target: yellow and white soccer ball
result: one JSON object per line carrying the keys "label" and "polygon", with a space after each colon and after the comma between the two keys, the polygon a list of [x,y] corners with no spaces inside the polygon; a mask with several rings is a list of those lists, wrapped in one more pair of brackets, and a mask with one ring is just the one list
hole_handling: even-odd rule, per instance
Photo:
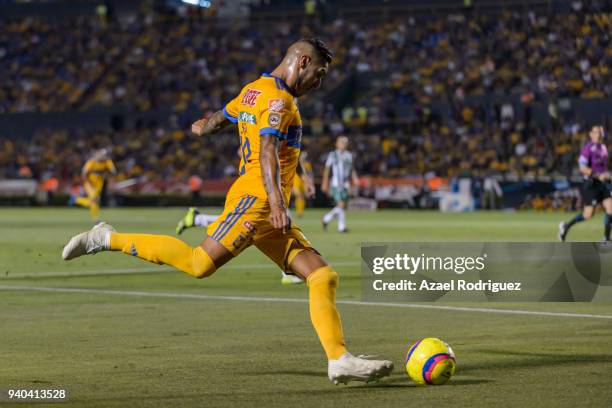
{"label": "yellow and white soccer ball", "polygon": [[454,375],[456,368],[455,354],[449,345],[440,339],[434,338],[424,338],[414,343],[409,349],[406,356],[405,363],[406,370],[410,378],[417,384],[423,384],[440,385],[445,383]]}

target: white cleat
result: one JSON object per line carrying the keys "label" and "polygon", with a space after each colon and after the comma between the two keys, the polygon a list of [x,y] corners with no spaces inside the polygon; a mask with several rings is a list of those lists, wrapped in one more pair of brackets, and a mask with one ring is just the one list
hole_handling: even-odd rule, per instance
{"label": "white cleat", "polygon": [[282,276],[281,283],[284,285],[302,284],[304,282],[301,278],[296,275],[292,275],[286,274],[283,271]]}
{"label": "white cleat", "polygon": [[560,223],[558,227],[558,240],[561,242],[565,242],[568,230],[567,223],[565,222],[560,222]]}
{"label": "white cleat", "polygon": [[347,384],[351,381],[362,381],[367,383],[372,381],[376,381],[389,375],[393,369],[393,362],[385,360],[369,360],[367,356],[363,356],[355,357],[347,352],[340,359],[334,360],[329,360],[328,365],[328,376],[331,382],[337,385],[340,383]]}
{"label": "white cleat", "polygon": [[70,260],[86,254],[93,254],[105,250],[109,250],[110,244],[110,233],[116,230],[111,225],[102,222],[97,224],[90,230],[79,234],[72,237],[64,247],[62,253],[62,258],[65,260]]}

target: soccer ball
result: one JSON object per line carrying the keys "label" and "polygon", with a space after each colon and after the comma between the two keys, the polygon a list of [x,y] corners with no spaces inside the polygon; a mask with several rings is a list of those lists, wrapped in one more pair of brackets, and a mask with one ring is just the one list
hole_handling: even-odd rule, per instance
{"label": "soccer ball", "polygon": [[414,343],[409,349],[406,356],[405,363],[406,370],[410,378],[417,384],[425,384],[440,385],[446,383],[452,376],[455,372],[456,367],[455,354],[449,345],[440,339],[434,338],[424,338]]}

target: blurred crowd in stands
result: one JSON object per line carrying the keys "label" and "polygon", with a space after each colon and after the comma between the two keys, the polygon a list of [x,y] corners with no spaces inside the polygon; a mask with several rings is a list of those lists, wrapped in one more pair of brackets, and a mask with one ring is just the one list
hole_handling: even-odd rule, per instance
{"label": "blurred crowd in stands", "polygon": [[289,43],[298,37],[315,35],[325,39],[337,54],[327,82],[327,90],[338,84],[345,74],[355,72],[384,73],[388,79],[382,95],[394,103],[427,103],[495,93],[504,95],[525,93],[589,97],[612,96],[612,49],[610,43],[612,14],[591,11],[584,5],[579,11],[548,16],[508,11],[494,14],[449,14],[413,17],[365,26],[339,19],[319,27],[286,22],[263,25],[205,23],[196,18],[169,18],[148,13],[123,19],[81,18],[53,22],[30,18],[18,21],[0,21],[0,112],[53,111],[102,105],[127,104],[142,110],[167,106],[179,111],[192,106],[202,110],[222,104],[238,91],[240,85],[271,69]]}
{"label": "blurred crowd in stands", "polygon": [[[198,174],[204,178],[234,177],[238,144],[235,134],[196,139],[186,132],[191,119],[184,112],[208,112],[218,109],[239,92],[241,85],[274,68],[287,45],[296,38],[315,34],[327,41],[335,53],[335,62],[321,92],[303,100],[312,114],[304,118],[307,126],[303,142],[311,157],[320,158],[333,146],[333,137],[348,133],[359,173],[404,177],[432,172],[440,176],[507,174],[519,176],[569,175],[575,172],[577,152],[585,141],[587,128],[573,118],[563,118],[558,111],[557,98],[572,97],[591,98],[612,96],[611,13],[593,12],[585,5],[571,13],[550,16],[513,12],[475,15],[455,14],[410,18],[367,26],[338,19],[315,29],[288,22],[263,26],[204,24],[198,18],[168,19],[148,12],[128,19],[86,18],[52,22],[33,18],[0,22],[0,113],[65,111],[124,105],[134,110],[169,109],[177,113],[170,125],[146,124],[137,127],[95,132],[75,131],[39,131],[32,140],[2,137],[0,128],[0,178],[20,177],[77,179],[87,154],[97,147],[112,147],[119,180],[133,178],[176,180]],[[378,75],[376,85],[339,111],[320,98],[354,73]],[[530,103],[544,97],[551,100],[548,113],[551,126],[544,127],[530,119]],[[490,95],[517,96],[524,110],[520,114],[512,103],[473,103],[473,97]],[[430,105],[443,102],[452,108],[449,117],[440,118]],[[313,163],[319,174],[323,162]]]}
{"label": "blurred crowd in stands", "polygon": [[[347,134],[351,136],[350,150],[354,152],[357,171],[361,174],[390,177],[422,176],[429,173],[442,177],[480,176],[501,175],[519,178],[527,176],[534,178],[577,175],[577,155],[587,138],[588,129],[572,122],[551,131],[524,127],[521,122],[508,124],[456,123],[452,126],[429,120],[372,132],[337,121],[323,128],[318,136],[315,122],[303,138],[303,146],[313,162],[315,174],[321,176],[324,164],[325,154],[333,148],[334,135]],[[0,178],[34,178],[43,180],[53,175],[61,180],[78,182],[81,167],[89,154],[99,147],[110,147],[118,170],[117,181],[134,178],[171,181],[186,180],[196,174],[205,179],[235,177],[238,160],[238,139],[235,134],[227,133],[206,137],[195,137],[189,134],[187,127],[178,125],[170,128],[163,126],[144,126],[139,129],[91,132],[79,131],[41,131],[30,141],[19,138],[0,138]]]}
{"label": "blurred crowd in stands", "polygon": [[80,17],[61,21],[49,21],[38,18],[28,18],[16,21],[0,20],[0,113],[61,111],[74,109],[86,90],[93,86],[122,53],[122,45],[128,39],[125,30],[115,30],[116,24],[106,24],[103,20]]}

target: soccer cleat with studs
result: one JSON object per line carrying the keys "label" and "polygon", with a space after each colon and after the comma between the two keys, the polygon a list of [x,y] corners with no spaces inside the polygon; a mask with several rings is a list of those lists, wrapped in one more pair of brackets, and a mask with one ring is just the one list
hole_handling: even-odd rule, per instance
{"label": "soccer cleat with studs", "polygon": [[178,222],[176,229],[176,234],[180,236],[185,229],[193,227],[195,224],[195,216],[199,214],[199,211],[194,207],[190,207],[186,215]]}
{"label": "soccer cleat with studs", "polygon": [[558,237],[559,241],[564,242],[565,242],[568,230],[567,223],[565,222],[561,222],[559,225],[558,233]]}
{"label": "soccer cleat with studs", "polygon": [[393,369],[393,362],[385,360],[370,360],[371,356],[353,356],[349,353],[345,353],[343,356],[336,360],[329,360],[328,365],[328,376],[331,382],[336,385],[341,384],[347,384],[351,381],[361,381],[367,383],[380,380],[380,379],[389,375]]}
{"label": "soccer cleat with studs", "polygon": [[284,285],[290,285],[301,284],[305,282],[299,277],[295,275],[290,275],[283,272],[282,275],[281,283]]}
{"label": "soccer cleat with studs", "polygon": [[110,233],[116,230],[112,226],[104,222],[100,222],[88,231],[73,236],[64,247],[62,253],[62,258],[65,260],[70,260],[86,254],[94,254],[105,250],[109,250],[110,242]]}

